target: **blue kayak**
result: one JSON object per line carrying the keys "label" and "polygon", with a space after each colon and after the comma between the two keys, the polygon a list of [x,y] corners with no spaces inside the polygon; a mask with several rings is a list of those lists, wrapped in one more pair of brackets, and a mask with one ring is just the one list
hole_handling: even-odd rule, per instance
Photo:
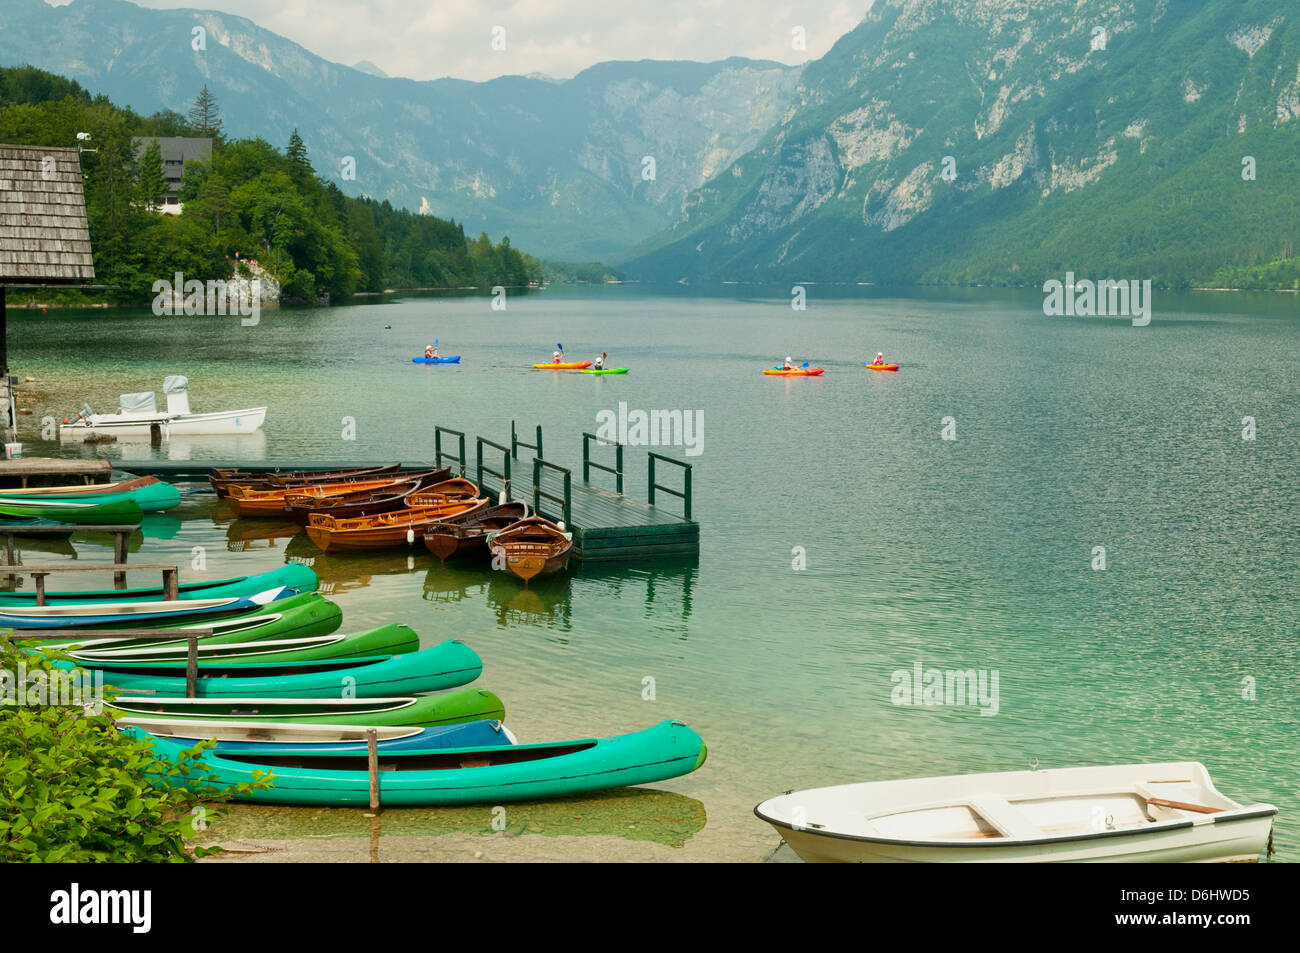
{"label": "blue kayak", "polygon": [[[367,751],[367,727],[229,721],[173,720],[143,716],[119,719],[119,727],[137,727],[152,735],[187,744],[209,739],[216,740],[215,751],[222,754],[359,754]],[[377,751],[382,754],[404,751],[428,751],[452,748],[492,747],[517,743],[516,739],[500,721],[481,720],[464,723],[426,727],[394,726],[373,726],[377,736]]]}
{"label": "blue kayak", "polygon": [[421,357],[416,357],[412,359],[413,363],[422,364],[458,364],[462,358],[458,355],[456,356],[431,358]]}

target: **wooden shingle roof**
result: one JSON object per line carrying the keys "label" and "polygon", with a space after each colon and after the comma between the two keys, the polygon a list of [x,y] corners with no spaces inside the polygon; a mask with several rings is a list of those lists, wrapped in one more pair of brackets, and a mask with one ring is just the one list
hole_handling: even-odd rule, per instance
{"label": "wooden shingle roof", "polygon": [[94,273],[79,154],[76,148],[0,145],[0,282],[66,283],[73,284],[93,281]]}

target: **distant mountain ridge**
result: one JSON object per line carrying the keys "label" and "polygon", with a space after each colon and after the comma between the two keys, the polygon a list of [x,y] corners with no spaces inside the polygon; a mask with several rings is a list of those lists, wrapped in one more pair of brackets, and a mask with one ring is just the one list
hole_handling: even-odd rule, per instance
{"label": "distant mountain ridge", "polygon": [[865,21],[804,70],[788,111],[754,149],[690,194],[673,228],[648,241],[624,267],[634,276],[678,280],[774,278],[923,283],[1036,283],[1065,273],[1151,278],[1158,284],[1183,285],[1235,279],[1237,270],[1295,258],[1300,229],[1300,4],[1278,0],[1036,0],[1032,5],[994,0],[877,0]]}
{"label": "distant mountain ridge", "polygon": [[[422,82],[373,74],[364,61],[355,68],[330,62],[244,18],[210,11],[144,9],[123,0],[80,0],[54,8],[39,0],[6,0],[0,8],[0,65],[32,64],[69,77],[143,113],[166,109],[184,113],[205,82],[216,96],[231,135],[260,136],[281,147],[297,127],[318,170],[350,194],[364,193],[415,210],[425,205],[439,216],[456,218],[471,233],[508,234],[516,245],[551,259],[612,261],[674,220],[687,193],[754,146],[785,111],[801,70],[773,62],[731,59],[715,63],[615,62],[598,64],[569,80],[508,76],[482,83],[451,79]],[[356,181],[341,179],[342,159],[356,158]],[[205,50],[192,49],[196,26],[205,31]],[[642,176],[646,156],[654,158],[653,180]]]}

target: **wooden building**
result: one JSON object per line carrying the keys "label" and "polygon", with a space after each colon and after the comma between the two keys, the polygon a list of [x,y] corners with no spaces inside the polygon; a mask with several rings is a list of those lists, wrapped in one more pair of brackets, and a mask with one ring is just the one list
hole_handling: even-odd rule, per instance
{"label": "wooden building", "polygon": [[90,243],[79,151],[75,148],[0,145],[0,399],[3,405],[3,419],[0,424],[6,442],[12,440],[16,427],[13,398],[13,381],[9,376],[6,317],[6,287],[29,288],[90,284],[95,276]]}

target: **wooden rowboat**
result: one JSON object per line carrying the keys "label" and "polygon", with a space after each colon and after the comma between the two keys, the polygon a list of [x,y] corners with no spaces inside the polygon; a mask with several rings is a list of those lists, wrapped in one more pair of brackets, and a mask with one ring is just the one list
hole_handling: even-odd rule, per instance
{"label": "wooden rowboat", "polygon": [[226,502],[230,509],[239,517],[257,517],[288,518],[287,497],[291,492],[299,499],[323,500],[354,494],[391,488],[396,481],[386,476],[368,480],[315,484],[298,487],[285,486],[265,489],[251,488],[237,484],[230,486]]}
{"label": "wooden rowboat", "polygon": [[219,497],[223,498],[229,495],[229,488],[234,485],[241,485],[253,489],[272,489],[278,487],[311,485],[316,484],[371,479],[387,474],[398,474],[401,469],[401,464],[383,466],[311,471],[294,471],[259,473],[232,469],[215,468],[210,472],[209,481]]}
{"label": "wooden rowboat", "polygon": [[1267,804],[1242,805],[1217,792],[1204,766],[1196,761],[992,773],[861,783],[789,793],[758,804],[754,814],[771,824],[798,855],[808,862],[1164,862],[1255,861],[1268,842],[1276,808]]}
{"label": "wooden rowboat", "polygon": [[418,508],[424,506],[436,505],[450,501],[479,498],[480,492],[479,487],[466,478],[452,478],[434,484],[420,490],[409,497],[409,508]]}
{"label": "wooden rowboat", "polygon": [[371,550],[410,545],[421,539],[425,530],[438,521],[484,508],[488,502],[486,498],[454,499],[423,506],[355,518],[337,518],[324,514],[310,514],[306,532],[314,544],[324,552]]}
{"label": "wooden rowboat", "polygon": [[487,552],[487,537],[490,533],[502,530],[529,515],[528,505],[523,502],[512,502],[476,511],[436,523],[425,531],[423,539],[427,548],[443,562],[451,558]]}
{"label": "wooden rowboat", "polygon": [[296,524],[306,527],[311,513],[321,513],[340,518],[356,518],[408,507],[407,498],[413,493],[447,479],[450,472],[448,467],[421,474],[414,474],[408,479],[391,481],[385,486],[370,490],[341,494],[321,493],[321,489],[328,489],[329,485],[292,489],[285,494],[286,513]]}
{"label": "wooden rowboat", "polygon": [[543,517],[533,515],[487,536],[487,546],[494,559],[494,568],[498,558],[504,562],[504,567],[527,583],[534,578],[555,574],[567,565],[572,546],[572,535]]}

